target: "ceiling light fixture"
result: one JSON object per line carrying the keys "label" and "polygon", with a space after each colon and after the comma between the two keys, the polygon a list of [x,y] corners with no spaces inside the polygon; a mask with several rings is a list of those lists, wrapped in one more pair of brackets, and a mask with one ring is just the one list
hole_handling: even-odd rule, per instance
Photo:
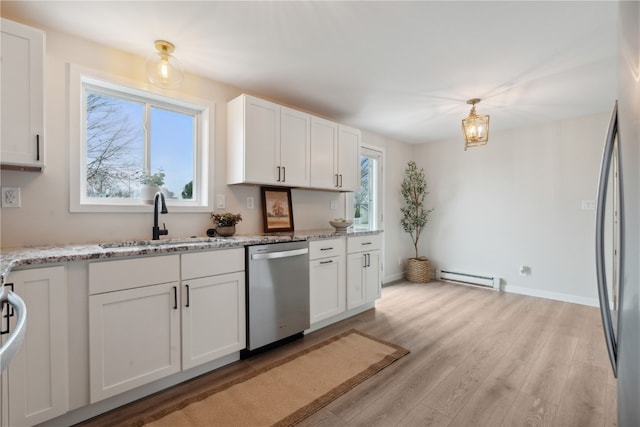
{"label": "ceiling light fixture", "polygon": [[157,40],[154,42],[156,51],[148,57],[146,66],[148,79],[154,85],[162,88],[166,88],[170,89],[178,87],[182,82],[184,76],[182,67],[180,63],[172,54],[176,47],[171,43],[164,40]]}
{"label": "ceiling light fixture", "polygon": [[478,98],[467,100],[467,104],[471,104],[472,106],[469,116],[462,120],[462,129],[465,139],[465,151],[468,147],[472,147],[486,145],[488,141],[489,129],[489,115],[477,115],[476,112],[475,105],[482,100]]}

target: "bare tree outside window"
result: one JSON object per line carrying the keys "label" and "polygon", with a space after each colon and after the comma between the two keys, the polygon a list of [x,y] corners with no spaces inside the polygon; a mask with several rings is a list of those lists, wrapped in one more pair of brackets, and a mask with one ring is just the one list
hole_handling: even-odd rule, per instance
{"label": "bare tree outside window", "polygon": [[86,169],[87,197],[114,197],[127,198],[136,197],[139,193],[139,184],[138,179],[143,170],[144,144],[143,124],[144,120],[144,105],[136,102],[106,96],[87,91],[86,102],[86,136],[87,140],[86,149]]}

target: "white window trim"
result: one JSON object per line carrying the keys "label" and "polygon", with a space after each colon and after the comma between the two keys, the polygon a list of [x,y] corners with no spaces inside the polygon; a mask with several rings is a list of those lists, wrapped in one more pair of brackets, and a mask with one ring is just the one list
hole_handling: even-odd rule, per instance
{"label": "white window trim", "polygon": [[198,183],[197,194],[194,201],[173,200],[167,199],[171,212],[213,212],[213,202],[209,191],[213,187],[213,168],[214,162],[213,149],[210,153],[209,147],[214,147],[215,103],[206,100],[180,95],[176,97],[173,93],[169,96],[159,89],[120,77],[74,64],[68,64],[68,82],[69,98],[68,102],[69,132],[69,174],[70,212],[117,213],[148,213],[149,205],[141,200],[119,199],[107,200],[101,198],[98,205],[94,199],[87,199],[82,196],[85,152],[82,135],[84,118],[83,81],[105,87],[120,90],[124,86],[129,92],[146,98],[181,106],[189,109],[202,111],[201,121],[196,128],[201,143],[194,147],[195,161],[194,174]]}
{"label": "white window trim", "polygon": [[[385,169],[386,151],[384,147],[383,147],[361,143],[359,157],[368,151],[376,156],[379,154],[380,168],[379,187],[379,196],[378,211],[376,214],[377,227],[375,228],[382,231],[384,227],[384,211],[385,189],[386,191],[384,173]],[[354,192],[350,192],[346,193],[345,204],[345,218],[354,218]]]}

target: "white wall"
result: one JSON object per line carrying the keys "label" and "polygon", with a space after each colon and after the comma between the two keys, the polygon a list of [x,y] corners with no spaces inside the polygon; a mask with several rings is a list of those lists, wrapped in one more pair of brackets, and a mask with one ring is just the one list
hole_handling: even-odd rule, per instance
{"label": "white wall", "polygon": [[[595,305],[597,301],[594,260],[594,232],[595,210],[581,210],[581,200],[595,200],[602,147],[610,115],[606,114],[592,116],[501,132],[492,132],[488,145],[464,151],[461,139],[417,146],[414,155],[419,165],[424,167],[430,188],[427,204],[435,209],[421,245],[423,251],[434,263],[436,267],[502,277],[506,290]],[[520,275],[519,270],[522,265],[532,268],[529,276]]]}

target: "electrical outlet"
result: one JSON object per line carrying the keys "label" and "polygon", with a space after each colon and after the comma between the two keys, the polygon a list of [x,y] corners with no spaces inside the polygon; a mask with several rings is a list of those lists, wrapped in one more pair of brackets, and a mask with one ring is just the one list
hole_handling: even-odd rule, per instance
{"label": "electrical outlet", "polygon": [[252,197],[247,197],[247,209],[254,209],[254,198]]}
{"label": "electrical outlet", "polygon": [[330,209],[332,210],[336,210],[337,208],[337,200],[331,200],[330,203]]}
{"label": "electrical outlet", "polygon": [[20,187],[2,187],[2,199],[1,206],[8,208],[20,208]]}

